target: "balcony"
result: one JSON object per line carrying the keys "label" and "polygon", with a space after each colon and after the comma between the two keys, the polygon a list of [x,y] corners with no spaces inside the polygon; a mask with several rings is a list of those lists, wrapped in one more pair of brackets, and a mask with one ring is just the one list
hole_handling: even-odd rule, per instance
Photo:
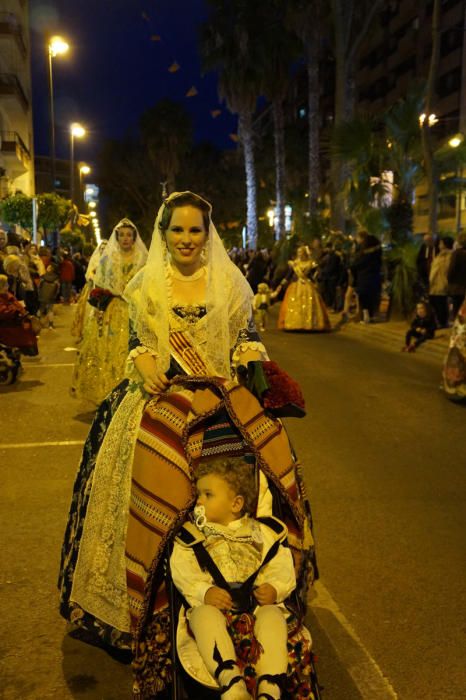
{"label": "balcony", "polygon": [[25,173],[30,169],[31,157],[28,149],[17,132],[0,132],[0,154],[2,158],[4,166],[9,174],[13,179]]}
{"label": "balcony", "polygon": [[5,97],[12,97],[17,99],[21,104],[21,105],[26,113],[29,108],[29,101],[23,88],[18,78],[15,74],[7,73],[0,73],[0,98]]}
{"label": "balcony", "polygon": [[7,12],[0,12],[0,36],[12,37],[15,41],[24,58],[27,54],[27,46],[24,37],[21,25],[18,20],[15,14]]}

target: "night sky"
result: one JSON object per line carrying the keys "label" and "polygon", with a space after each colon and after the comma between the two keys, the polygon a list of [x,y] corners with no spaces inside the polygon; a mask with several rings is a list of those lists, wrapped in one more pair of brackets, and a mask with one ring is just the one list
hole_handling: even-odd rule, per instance
{"label": "night sky", "polygon": [[[196,141],[209,140],[222,148],[235,147],[228,134],[236,132],[236,120],[218,100],[216,78],[212,73],[202,78],[198,53],[198,27],[207,15],[204,0],[54,0],[30,0],[30,9],[35,152],[39,155],[49,155],[49,123],[46,43],[48,34],[60,34],[70,43],[71,49],[67,56],[54,59],[54,78],[57,157],[69,158],[69,123],[79,120],[90,132],[84,141],[76,141],[76,159],[85,161],[92,165],[101,143],[107,138],[117,138],[136,128],[141,113],[161,99],[168,97],[184,104],[192,114]],[[193,85],[199,93],[193,97],[184,97]],[[168,68],[175,62],[181,67],[177,72],[169,73]],[[214,119],[209,112],[220,108],[223,112]]]}

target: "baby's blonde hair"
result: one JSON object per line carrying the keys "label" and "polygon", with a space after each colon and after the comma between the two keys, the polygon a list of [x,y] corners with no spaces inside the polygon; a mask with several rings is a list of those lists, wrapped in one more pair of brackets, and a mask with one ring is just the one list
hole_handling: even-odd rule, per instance
{"label": "baby's blonde hair", "polygon": [[205,476],[213,474],[224,480],[235,494],[243,497],[244,501],[244,505],[241,514],[248,513],[251,515],[255,515],[257,504],[257,489],[254,465],[246,463],[242,458],[224,457],[226,458],[216,458],[202,462],[198,465],[195,475],[196,481]]}

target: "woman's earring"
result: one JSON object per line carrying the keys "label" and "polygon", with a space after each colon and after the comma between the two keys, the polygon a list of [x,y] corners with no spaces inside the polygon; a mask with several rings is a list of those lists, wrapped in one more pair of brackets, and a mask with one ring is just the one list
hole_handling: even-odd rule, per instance
{"label": "woman's earring", "polygon": [[205,265],[207,261],[207,253],[206,246],[204,246],[201,251],[200,259],[202,264]]}

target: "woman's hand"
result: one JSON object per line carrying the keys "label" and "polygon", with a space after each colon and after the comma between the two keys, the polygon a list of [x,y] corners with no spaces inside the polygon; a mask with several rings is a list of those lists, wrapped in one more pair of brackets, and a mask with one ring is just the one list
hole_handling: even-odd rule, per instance
{"label": "woman's hand", "polygon": [[254,589],[253,593],[259,605],[270,605],[276,603],[277,597],[277,591],[270,583],[265,583]]}
{"label": "woman's hand", "polygon": [[217,586],[213,586],[206,591],[204,598],[204,604],[211,605],[221,610],[230,610],[233,606],[233,602],[230,594],[225,590]]}
{"label": "woman's hand", "polygon": [[165,374],[158,370],[156,359],[148,353],[145,353],[138,356],[134,359],[135,366],[143,380],[143,387],[145,391],[151,395],[163,392],[167,387],[169,382]]}

